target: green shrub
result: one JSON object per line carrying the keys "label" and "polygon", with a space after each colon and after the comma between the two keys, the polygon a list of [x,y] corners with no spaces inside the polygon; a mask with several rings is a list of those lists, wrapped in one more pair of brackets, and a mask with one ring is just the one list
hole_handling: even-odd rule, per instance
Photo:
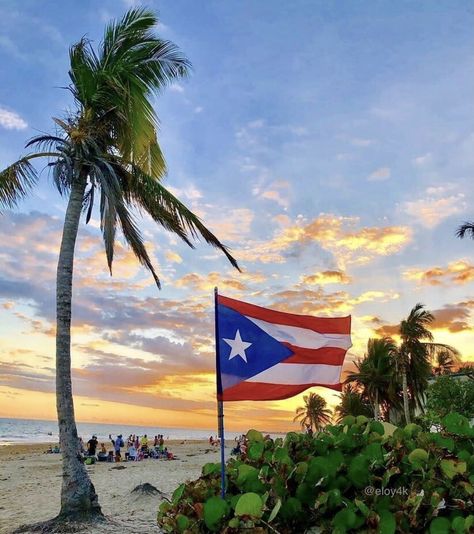
{"label": "green shrub", "polygon": [[369,532],[386,534],[420,532],[435,533],[468,533],[474,531],[474,429],[464,417],[458,414],[448,414],[442,420],[443,431],[436,433],[425,432],[416,424],[386,432],[384,425],[362,418],[344,418],[340,425],[329,427],[312,437],[291,432],[282,440],[264,439],[261,433],[254,430],[248,432],[249,445],[247,458],[230,458],[226,465],[226,498],[220,499],[220,464],[205,464],[200,479],[179,486],[173,495],[172,502],[162,502],[158,515],[159,526],[166,532],[190,534],[209,532],[235,533],[244,532],[288,534],[310,532],[342,534],[352,532]]}

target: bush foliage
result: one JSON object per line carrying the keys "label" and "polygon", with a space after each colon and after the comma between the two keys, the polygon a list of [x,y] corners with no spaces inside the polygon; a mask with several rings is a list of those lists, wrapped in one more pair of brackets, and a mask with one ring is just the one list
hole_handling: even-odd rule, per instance
{"label": "bush foliage", "polygon": [[290,432],[285,439],[265,439],[257,430],[248,431],[249,445],[246,458],[231,458],[226,465],[226,499],[220,498],[220,463],[205,464],[200,479],[178,486],[170,502],[162,502],[158,515],[158,523],[165,532],[180,533],[222,532],[229,534],[243,532],[292,534],[297,533],[333,533],[360,532],[385,534],[423,532],[434,534],[474,532],[474,429],[463,416],[453,413],[443,418],[443,431],[438,433],[425,432],[415,423],[402,428],[360,417],[346,416],[338,426],[328,426],[314,437]]}

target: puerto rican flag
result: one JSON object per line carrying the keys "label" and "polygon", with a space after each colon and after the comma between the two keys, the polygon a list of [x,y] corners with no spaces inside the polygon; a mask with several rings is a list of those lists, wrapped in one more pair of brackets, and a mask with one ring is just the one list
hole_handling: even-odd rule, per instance
{"label": "puerto rican flag", "polygon": [[340,376],[346,352],[352,346],[350,333],[351,317],[325,318],[299,315],[272,310],[218,295],[216,303],[216,323],[218,350],[217,363],[217,389],[218,399],[225,401],[252,400],[256,401],[286,399],[293,396],[312,386],[322,386],[341,391]]}

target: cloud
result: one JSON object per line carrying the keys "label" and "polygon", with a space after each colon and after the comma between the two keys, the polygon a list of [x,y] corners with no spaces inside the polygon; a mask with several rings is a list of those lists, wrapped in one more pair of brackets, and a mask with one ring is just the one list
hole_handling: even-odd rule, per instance
{"label": "cloud", "polygon": [[302,276],[300,279],[303,284],[309,285],[313,285],[340,284],[346,284],[350,283],[351,279],[345,273],[341,271],[327,270],[315,274]]}
{"label": "cloud", "polygon": [[206,217],[206,226],[214,232],[222,242],[242,242],[249,235],[254,217],[254,212],[246,208],[235,208],[237,209],[219,210],[218,216],[211,212]]}
{"label": "cloud", "polygon": [[9,130],[25,130],[28,126],[27,122],[19,115],[16,112],[10,111],[0,106],[0,127]]}
{"label": "cloud", "polygon": [[414,158],[413,162],[416,166],[421,167],[423,167],[427,165],[433,161],[433,157],[431,153],[429,152]]}
{"label": "cloud", "polygon": [[445,267],[434,267],[427,269],[419,269],[415,268],[405,271],[403,275],[405,279],[417,281],[422,284],[433,285],[447,285],[456,284],[460,285],[468,283],[474,280],[474,265],[467,260],[463,259],[451,262]]}
{"label": "cloud", "polygon": [[367,180],[372,182],[377,181],[384,181],[390,178],[391,174],[391,171],[389,167],[381,167],[376,170],[368,176]]}
{"label": "cloud", "polygon": [[167,250],[165,254],[166,259],[170,262],[179,264],[183,261],[180,255],[177,253],[170,250]]}
{"label": "cloud", "polygon": [[181,95],[185,91],[184,87],[177,83],[174,83],[169,86],[169,90],[170,90],[173,92],[181,93]]}
{"label": "cloud", "polygon": [[466,209],[465,195],[462,193],[452,194],[448,196],[440,196],[447,190],[441,187],[439,188],[428,188],[424,197],[417,200],[405,202],[402,206],[402,210],[420,224],[427,228],[434,228],[440,224],[443,220],[453,215],[461,213]]}
{"label": "cloud", "polygon": [[370,146],[374,144],[374,140],[366,138],[354,138],[350,140],[350,143],[355,146],[362,147],[366,147]]}
{"label": "cloud", "polygon": [[447,305],[441,309],[435,310],[431,313],[434,315],[435,319],[432,325],[432,329],[445,329],[452,333],[474,330],[470,323],[470,309],[461,303],[453,305]]}
{"label": "cloud", "polygon": [[175,287],[187,288],[195,291],[199,290],[200,291],[210,292],[217,286],[222,289],[229,289],[239,291],[245,291],[248,287],[240,280],[240,276],[237,276],[233,279],[223,277],[221,273],[213,272],[206,275],[202,275],[195,273],[189,273],[174,282]]}
{"label": "cloud", "polygon": [[400,226],[356,228],[360,219],[356,217],[340,217],[330,214],[323,214],[309,222],[300,216],[291,224],[278,231],[275,237],[269,241],[251,242],[242,250],[236,251],[236,256],[242,260],[266,263],[284,263],[286,256],[298,256],[306,249],[312,245],[316,245],[332,253],[336,257],[341,269],[346,263],[357,264],[368,264],[374,257],[390,255],[400,251],[411,239],[412,232],[408,227]]}

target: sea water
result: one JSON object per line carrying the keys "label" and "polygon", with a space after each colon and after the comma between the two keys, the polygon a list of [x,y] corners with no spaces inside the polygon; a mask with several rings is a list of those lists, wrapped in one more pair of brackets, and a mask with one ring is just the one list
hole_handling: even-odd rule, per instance
{"label": "sea water", "polygon": [[[206,429],[168,428],[157,425],[153,427],[148,426],[99,423],[89,423],[77,422],[78,434],[86,443],[92,435],[96,435],[99,443],[109,441],[109,433],[114,438],[120,433],[125,439],[131,434],[142,436],[145,434],[153,439],[155,435],[162,434],[165,440],[208,440],[210,436],[216,436],[216,430]],[[23,443],[59,443],[57,421],[0,418],[0,445]],[[232,440],[242,433],[226,432],[226,439]]]}

